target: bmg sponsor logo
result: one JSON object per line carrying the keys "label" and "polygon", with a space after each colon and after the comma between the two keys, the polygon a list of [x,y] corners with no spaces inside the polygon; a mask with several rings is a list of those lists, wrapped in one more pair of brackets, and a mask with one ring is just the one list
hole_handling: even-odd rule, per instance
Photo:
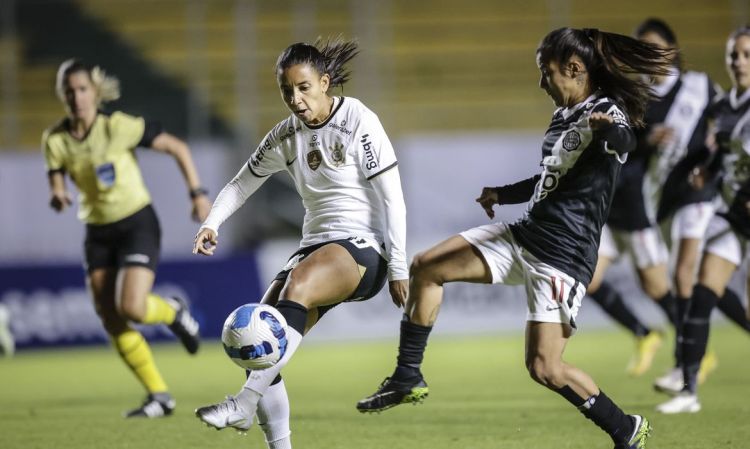
{"label": "bmg sponsor logo", "polygon": [[360,140],[364,152],[366,163],[366,169],[371,170],[378,167],[378,162],[373,149],[372,144],[369,140],[369,134],[364,134]]}
{"label": "bmg sponsor logo", "polygon": [[254,167],[258,167],[263,159],[266,152],[271,149],[271,143],[269,139],[265,139],[258,147],[255,152],[251,158],[251,163]]}

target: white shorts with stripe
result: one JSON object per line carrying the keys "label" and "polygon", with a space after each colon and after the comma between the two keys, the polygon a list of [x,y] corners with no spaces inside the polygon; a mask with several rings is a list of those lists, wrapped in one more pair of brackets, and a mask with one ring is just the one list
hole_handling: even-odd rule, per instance
{"label": "white shorts with stripe", "polygon": [[598,252],[599,256],[614,260],[625,254],[630,256],[637,268],[643,269],[658,265],[668,263],[669,253],[667,247],[662,238],[661,233],[658,227],[651,227],[637,231],[626,231],[614,230],[605,224],[602,230]]}
{"label": "white shorts with stripe", "polygon": [[494,223],[466,230],[460,234],[464,239],[479,250],[491,270],[493,284],[525,285],[527,299],[527,321],[559,323],[570,325],[574,332],[577,326],[575,320],[587,287],[570,276],[540,260],[516,242],[508,226],[504,223]]}
{"label": "white shorts with stripe", "polygon": [[703,202],[687,204],[676,211],[672,219],[671,228],[671,234],[672,242],[677,242],[682,239],[703,239],[710,221],[717,209],[717,202],[710,201],[708,202]]}
{"label": "white shorts with stripe", "polygon": [[718,256],[731,262],[739,266],[747,253],[749,240],[734,231],[729,222],[723,217],[719,215],[714,215],[711,219],[706,230],[704,252]]}

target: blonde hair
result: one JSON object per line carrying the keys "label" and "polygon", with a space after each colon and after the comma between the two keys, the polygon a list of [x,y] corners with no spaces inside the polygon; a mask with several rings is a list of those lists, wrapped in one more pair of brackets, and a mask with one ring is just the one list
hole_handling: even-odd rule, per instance
{"label": "blonde hair", "polygon": [[73,58],[65,61],[61,64],[57,72],[55,88],[58,98],[65,104],[65,84],[68,77],[72,74],[78,72],[85,72],[89,77],[96,91],[96,102],[97,106],[120,98],[120,82],[115,76],[107,75],[104,70],[97,66],[91,68],[78,59]]}

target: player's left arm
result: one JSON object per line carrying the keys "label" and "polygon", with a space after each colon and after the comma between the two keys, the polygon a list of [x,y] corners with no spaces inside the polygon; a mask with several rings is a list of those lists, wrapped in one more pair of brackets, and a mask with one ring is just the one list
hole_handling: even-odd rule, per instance
{"label": "player's left arm", "polygon": [[161,131],[152,138],[151,142],[147,146],[161,152],[171,155],[176,161],[185,180],[192,203],[192,217],[195,221],[202,222],[206,219],[211,208],[211,204],[208,198],[206,189],[201,186],[200,179],[188,145],[180,139],[166,132]]}
{"label": "player's left arm", "polygon": [[637,139],[626,118],[622,111],[614,105],[607,105],[607,109],[597,108],[591,112],[588,121],[595,138],[602,141],[606,152],[613,152],[619,155],[623,155],[636,149]]}
{"label": "player's left arm", "polygon": [[363,129],[359,134],[357,141],[359,162],[365,176],[371,184],[383,204],[384,215],[381,219],[384,226],[384,234],[386,247],[389,257],[388,266],[389,289],[394,304],[400,307],[405,304],[408,294],[408,280],[409,276],[406,260],[406,210],[397,162],[393,147],[377,117],[373,114],[364,118]]}

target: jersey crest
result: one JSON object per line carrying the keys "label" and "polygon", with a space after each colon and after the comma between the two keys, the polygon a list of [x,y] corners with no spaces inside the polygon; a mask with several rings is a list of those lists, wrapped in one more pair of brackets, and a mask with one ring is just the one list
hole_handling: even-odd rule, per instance
{"label": "jersey crest", "polygon": [[331,162],[334,167],[339,167],[345,164],[345,156],[344,145],[340,142],[335,142],[332,146],[327,149],[328,154]]}
{"label": "jersey crest", "polygon": [[575,149],[579,146],[581,142],[581,138],[579,133],[575,131],[569,131],[565,136],[562,143],[564,150],[571,151]]}
{"label": "jersey crest", "polygon": [[316,149],[309,152],[306,157],[308,165],[313,171],[317,170],[320,165],[322,161],[322,154],[320,150]]}

